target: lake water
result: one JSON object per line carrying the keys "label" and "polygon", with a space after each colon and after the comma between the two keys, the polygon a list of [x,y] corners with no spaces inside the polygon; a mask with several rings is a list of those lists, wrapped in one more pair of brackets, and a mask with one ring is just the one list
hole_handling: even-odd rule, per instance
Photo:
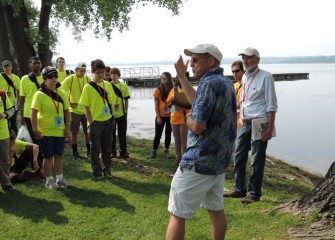
{"label": "lake water", "polygon": [[[269,141],[267,154],[281,159],[292,164],[317,173],[325,174],[332,162],[335,161],[335,140],[334,135],[335,131],[332,127],[332,122],[335,118],[334,106],[335,104],[335,64],[261,64],[259,67],[272,73],[292,73],[305,72],[309,73],[309,80],[275,82],[279,107],[276,116],[276,124],[277,136]],[[154,121],[155,117],[153,95],[154,88],[131,88],[131,95],[128,119],[128,135],[140,138],[154,139]],[[168,71],[174,76],[175,72],[173,65],[159,65],[161,72]],[[226,65],[221,65],[225,70],[225,74],[231,75],[230,66]]]}

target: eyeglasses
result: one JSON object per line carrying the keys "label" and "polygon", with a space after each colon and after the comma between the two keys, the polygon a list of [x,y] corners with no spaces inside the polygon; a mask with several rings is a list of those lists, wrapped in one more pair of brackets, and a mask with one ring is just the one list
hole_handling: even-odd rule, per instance
{"label": "eyeglasses", "polygon": [[236,69],[238,70],[232,70],[232,73],[238,73],[242,70],[240,69]]}
{"label": "eyeglasses", "polygon": [[204,57],[197,57],[199,58],[192,57],[190,60],[190,64],[194,64],[199,63],[197,62],[201,59],[206,59],[210,57],[211,56],[206,56]]}
{"label": "eyeglasses", "polygon": [[46,77],[48,79],[58,78],[58,74],[51,74]]}
{"label": "eyeglasses", "polygon": [[162,75],[161,80],[167,80],[167,77],[163,76]]}

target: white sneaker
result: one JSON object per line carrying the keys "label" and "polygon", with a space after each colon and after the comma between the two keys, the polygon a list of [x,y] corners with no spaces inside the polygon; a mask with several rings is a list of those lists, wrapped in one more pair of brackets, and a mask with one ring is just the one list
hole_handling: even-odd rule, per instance
{"label": "white sneaker", "polygon": [[58,187],[58,186],[53,179],[51,180],[47,180],[45,186],[49,189],[57,189]]}
{"label": "white sneaker", "polygon": [[67,188],[69,185],[67,181],[63,178],[60,180],[56,179],[58,180],[56,182],[57,186],[64,188]]}

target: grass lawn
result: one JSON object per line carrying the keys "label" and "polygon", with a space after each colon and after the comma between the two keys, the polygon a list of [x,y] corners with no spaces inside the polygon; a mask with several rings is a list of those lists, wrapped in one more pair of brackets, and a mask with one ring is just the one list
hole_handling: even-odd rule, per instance
{"label": "grass lawn", "polygon": [[[176,169],[173,159],[168,160],[163,157],[163,150],[159,151],[156,159],[145,159],[151,150],[152,141],[129,138],[128,143],[131,160],[126,161],[119,159],[112,161],[112,174],[115,178],[111,181],[92,181],[91,165],[86,161],[72,161],[71,156],[71,147],[67,146],[65,153],[64,175],[72,187],[65,190],[48,190],[40,180],[32,180],[15,185],[17,192],[6,194],[0,189],[0,214],[1,224],[0,239],[45,239],[49,240],[58,239],[164,239],[169,217],[167,210],[168,196],[170,187],[171,175]],[[225,199],[225,209],[228,220],[228,228],[226,239],[240,240],[251,239],[288,239],[286,228],[306,223],[309,219],[304,219],[272,210],[280,203],[295,199],[308,192],[320,177],[305,172],[271,157],[271,162],[267,162],[266,170],[264,178],[262,201],[245,206],[237,199]],[[195,240],[203,240],[210,239],[209,220],[207,211],[201,209],[192,220],[187,221],[186,239]],[[226,182],[225,187],[231,190],[233,186],[232,165],[226,175]],[[87,154],[84,150],[80,149],[82,155]]]}

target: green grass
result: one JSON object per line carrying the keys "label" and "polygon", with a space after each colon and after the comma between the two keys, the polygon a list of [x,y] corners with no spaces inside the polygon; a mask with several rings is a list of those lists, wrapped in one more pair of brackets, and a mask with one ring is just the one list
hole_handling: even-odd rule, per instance
{"label": "green grass", "polygon": [[[16,193],[6,194],[0,190],[0,214],[1,224],[0,239],[127,239],[164,239],[169,217],[167,210],[168,197],[171,179],[170,174],[176,170],[173,159],[169,160],[163,158],[163,150],[158,151],[158,158],[153,160],[145,158],[151,151],[152,141],[129,139],[128,143],[131,161],[116,160],[112,163],[112,174],[115,180],[95,182],[91,178],[91,168],[89,163],[85,161],[72,161],[70,146],[65,152],[64,176],[72,186],[66,190],[49,190],[45,188],[43,181],[33,180],[15,185]],[[267,163],[264,179],[262,202],[251,204],[246,206],[242,205],[238,199],[225,199],[225,210],[228,220],[228,228],[226,239],[240,240],[251,239],[288,239],[286,228],[296,226],[305,223],[301,218],[272,210],[279,204],[299,197],[308,192],[319,177],[305,172],[297,168],[288,165],[276,159],[270,158],[274,164]],[[199,240],[210,239],[209,220],[207,211],[200,209],[192,220],[187,221],[186,230],[186,239]],[[226,188],[233,189],[232,165],[226,175]],[[80,149],[82,156],[86,151]]]}

